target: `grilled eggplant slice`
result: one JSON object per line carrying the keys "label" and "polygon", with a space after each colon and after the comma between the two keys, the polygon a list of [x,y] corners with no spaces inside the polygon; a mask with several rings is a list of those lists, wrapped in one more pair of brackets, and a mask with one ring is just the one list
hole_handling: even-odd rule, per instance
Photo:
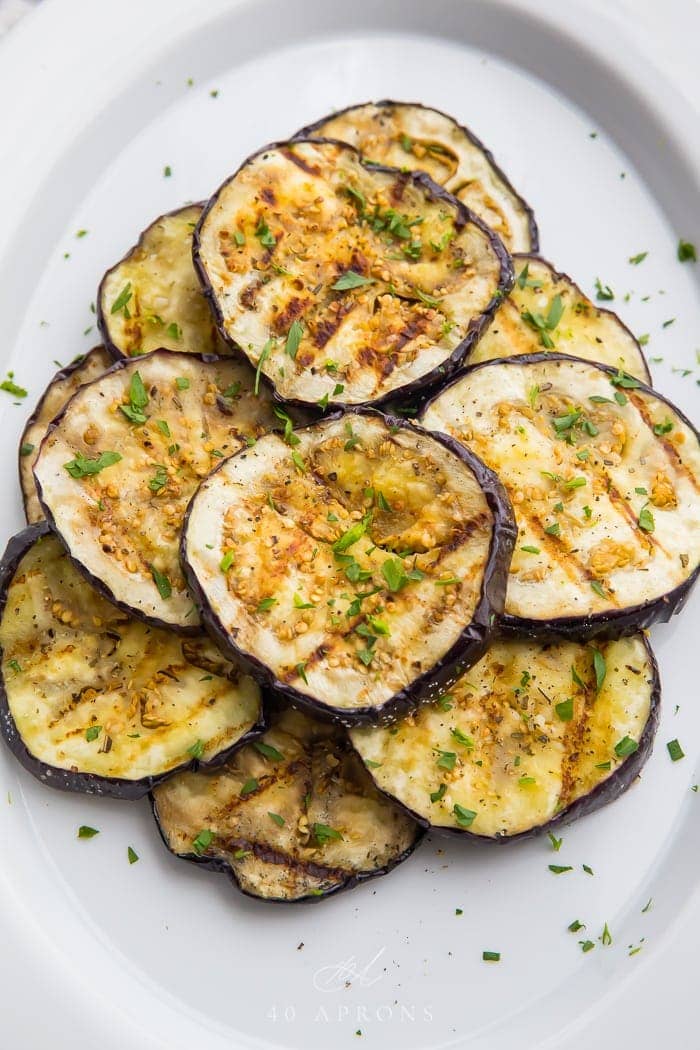
{"label": "grilled eggplant slice", "polygon": [[183,773],[153,791],[154,813],[166,846],[176,855],[228,874],[241,891],[251,896],[281,902],[318,899],[389,871],[411,853],[422,836],[420,828],[403,810],[381,794],[350,745],[345,731],[290,708],[272,716],[272,725],[261,740],[242,748],[225,766],[214,772]]}
{"label": "grilled eggplant slice", "polygon": [[447,375],[460,364],[512,282],[511,261],[501,241],[477,218],[425,175],[364,163],[355,148],[340,142],[313,140],[276,144],[252,156],[209,200],[194,236],[194,260],[224,336],[242,350],[282,398],[301,403],[342,404],[377,403],[392,396],[406,395]]}
{"label": "grilled eggplant slice", "polygon": [[617,798],[630,786],[651,751],[659,713],[660,689],[656,661],[642,634],[593,646],[568,641],[546,644],[530,640],[498,640],[440,702],[422,707],[416,714],[390,728],[353,728],[350,737],[380,789],[396,799],[424,825],[459,832],[472,838],[504,842],[571,821]]}
{"label": "grilled eggplant slice", "polygon": [[108,598],[147,622],[181,631],[197,632],[199,619],[179,567],[178,544],[185,508],[198,483],[222,459],[278,423],[265,389],[255,396],[256,379],[246,362],[159,350],[135,360],[120,362],[102,377],[80,389],[50,427],[34,467],[40,500],[46,516],[85,575]]}
{"label": "grilled eggplant slice", "polygon": [[379,720],[410,708],[442,691],[484,651],[495,615],[500,612],[514,534],[510,506],[496,477],[455,442],[432,436],[407,423],[366,410],[354,410],[294,432],[292,448],[274,433],[228,460],[202,484],[190,505],[182,543],[183,566],[207,627],[225,648],[242,657],[253,674],[291,699],[347,724]]}
{"label": "grilled eggplant slice", "polygon": [[192,265],[192,235],[204,207],[199,202],[160,216],[143,231],[136,245],[106,273],[100,285],[97,301],[97,319],[102,336],[115,359],[136,356],[161,348],[205,354],[226,355],[231,351],[220,337]]}
{"label": "grilled eggplant slice", "polygon": [[510,573],[503,626],[536,636],[615,637],[669,619],[682,605],[698,575],[700,558],[700,451],[697,433],[682,413],[658,393],[621,371],[562,355],[545,353],[490,362],[470,369],[429,404],[421,417],[424,427],[459,438],[499,474],[513,501],[519,533]]}
{"label": "grilled eggplant slice", "polygon": [[8,543],[0,570],[0,732],[22,766],[44,783],[59,789],[131,799],[141,797],[154,785],[174,771],[225,760],[235,748],[262,730],[260,688],[235,664],[224,658],[205,635],[190,639],[148,626],[109,603],[82,578],[45,522],[30,526]]}
{"label": "grilled eggplant slice", "polygon": [[27,422],[21,437],[19,453],[19,474],[26,519],[30,523],[42,520],[44,516],[37,494],[33,474],[33,467],[38,456],[38,449],[50,423],[80,386],[100,376],[112,365],[113,361],[104,347],[98,346],[80,357],[54,375]]}
{"label": "grilled eggplant slice", "polygon": [[541,257],[530,255],[517,255],[513,259],[517,280],[489,327],[471,353],[468,362],[470,366],[485,361],[554,349],[560,352],[610,365],[651,385],[651,377],[640,343],[614,312],[596,306],[567,275],[558,272]]}
{"label": "grilled eggplant slice", "polygon": [[538,250],[538,233],[533,210],[516,192],[490,152],[472,132],[441,111],[421,105],[384,100],[350,107],[323,119],[299,132],[299,136],[319,135],[348,142],[360,150],[369,160],[401,168],[421,169],[460,200],[496,232],[511,251],[528,252]]}

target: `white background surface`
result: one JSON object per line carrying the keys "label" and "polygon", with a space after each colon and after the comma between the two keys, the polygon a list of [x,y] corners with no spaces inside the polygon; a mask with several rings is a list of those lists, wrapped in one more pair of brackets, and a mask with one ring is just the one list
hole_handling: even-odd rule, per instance
{"label": "white background surface", "polygon": [[[291,1046],[437,1046],[502,1015],[498,1028],[463,1045],[489,1050],[505,1047],[649,1047],[673,1038],[682,1048],[700,1044],[694,1030],[695,947],[700,926],[688,909],[676,919],[697,878],[700,844],[693,767],[700,742],[691,620],[697,601],[683,620],[654,634],[665,684],[666,712],[655,755],[641,784],[615,806],[570,830],[556,859],[540,841],[510,854],[490,851],[468,859],[453,843],[439,856],[436,841],[388,879],[320,906],[283,912],[237,899],[224,882],[167,858],[153,833],[146,808],[50,795],[2,757],[1,782],[13,792],[13,805],[0,815],[0,977],[5,1041],[23,1050],[49,1043],[57,1050],[187,1045],[238,1046],[234,1028]],[[697,100],[698,6],[689,2],[567,5],[564,27],[615,55],[624,82],[640,73],[666,115],[665,137],[650,145],[621,109],[624,92],[602,93],[552,46],[522,56],[561,81],[570,76],[572,98],[593,108],[587,116],[517,70],[446,43],[382,39],[357,45],[347,34],[326,44],[288,40],[309,4],[288,5],[289,25],[267,22],[249,68],[236,71],[234,57],[245,45],[232,39],[229,73],[219,44],[158,56],[210,4],[122,2],[117,9],[73,0],[48,0],[47,9],[14,30],[17,41],[0,54],[0,99],[23,85],[0,140],[0,187],[14,204],[0,261],[0,304],[18,378],[38,394],[56,356],[64,362],[81,349],[97,278],[157,212],[208,192],[248,151],[344,102],[387,94],[421,97],[453,111],[484,137],[539,214],[544,252],[590,289],[595,276],[635,296],[620,311],[637,332],[651,331],[650,354],[663,356],[654,381],[692,411],[696,379],[672,374],[671,365],[693,368],[700,327],[695,273],[674,260],[677,233],[700,242],[699,213],[677,171],[700,160],[697,126],[651,73],[677,78],[688,98]],[[383,946],[387,975],[374,986],[333,995],[313,989],[313,972],[355,952],[361,967]],[[433,1012],[431,1023],[357,1022],[341,1010],[395,1001]],[[564,926],[574,918],[589,919],[592,940],[609,920],[617,943],[582,957]],[[640,163],[677,225],[672,229],[634,168],[603,131],[606,123]],[[299,1015],[324,1008],[336,1023],[265,1020],[272,1005],[293,1005]],[[11,447],[25,411],[3,403],[0,430],[3,447]],[[592,864],[597,875],[549,876],[550,861]],[[672,767],[663,744],[678,734],[689,758]],[[103,829],[99,840],[76,843],[74,828],[85,821]],[[486,968],[479,959],[483,947],[502,950],[501,965]],[[564,5],[544,2],[537,9],[557,25]],[[19,523],[8,497],[2,524],[6,533]],[[644,268],[629,268],[627,255],[648,249]],[[537,1007],[512,1025],[505,1015],[530,1003]],[[630,959],[625,946],[646,935],[644,952]],[[130,869],[124,856],[130,842],[142,858]],[[187,1013],[174,1012],[166,997],[182,997]],[[653,892],[656,907],[647,916],[638,913]],[[77,243],[73,231],[84,226],[92,233]],[[161,178],[165,162],[173,166],[172,180]],[[208,1031],[206,1015],[225,1029]],[[19,52],[25,68],[12,68]]]}

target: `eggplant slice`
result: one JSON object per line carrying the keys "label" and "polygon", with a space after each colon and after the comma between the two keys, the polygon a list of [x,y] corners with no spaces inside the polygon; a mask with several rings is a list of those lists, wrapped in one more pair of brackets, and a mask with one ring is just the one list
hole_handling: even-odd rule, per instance
{"label": "eggplant slice", "polygon": [[42,520],[44,516],[37,493],[32,470],[38,456],[38,450],[50,423],[80,386],[102,375],[114,362],[103,346],[97,346],[84,355],[79,356],[68,366],[60,370],[54,375],[27,422],[21,437],[19,453],[19,476],[26,519],[30,523]]}
{"label": "eggplant slice", "polygon": [[150,623],[196,633],[199,618],[179,567],[178,546],[185,509],[194,489],[219,461],[279,423],[265,389],[255,396],[256,379],[246,362],[159,350],[135,360],[122,361],[100,378],[80,388],[49,429],[34,469],[42,507],[76,564],[107,598]]}
{"label": "eggplant slice", "polygon": [[236,747],[263,730],[260,691],[256,683],[222,655],[205,635],[190,639],[143,624],[109,603],[82,578],[45,522],[34,524],[9,541],[0,570],[0,732],[20,763],[41,782],[58,789],[130,799],[138,798],[174,771],[225,760]]}
{"label": "eggplant slice", "polygon": [[393,396],[406,395],[456,370],[512,282],[511,260],[501,242],[483,223],[425,175],[365,164],[355,148],[340,142],[313,140],[275,144],[252,156],[211,198],[194,235],[194,262],[225,338],[239,347],[283,399],[311,405],[376,403]]}
{"label": "eggplant slice", "polygon": [[218,334],[216,326],[192,265],[192,235],[204,207],[199,202],[162,215],[143,231],[137,243],[104,275],[98,291],[97,318],[101,334],[114,358],[138,356],[158,348],[205,354],[227,355],[231,352]]}
{"label": "eggplant slice", "polygon": [[659,716],[660,688],[655,659],[644,636],[640,634],[602,644],[597,648],[566,640],[551,644],[519,639],[495,641],[483,658],[436,704],[431,704],[390,728],[360,728],[350,731],[352,741],[380,789],[398,801],[424,825],[459,832],[471,838],[504,842],[571,821],[614,800],[630,786],[650,753]]}
{"label": "eggplant slice", "polygon": [[534,636],[615,637],[665,621],[680,609],[698,575],[700,556],[700,451],[697,432],[679,410],[659,394],[623,372],[563,355],[548,353],[500,360],[473,367],[428,404],[421,419],[427,429],[449,434],[464,443],[498,473],[513,502],[519,534],[510,570],[503,627]]}
{"label": "eggplant slice", "polygon": [[254,675],[288,697],[346,724],[373,722],[407,710],[438,694],[483,653],[496,614],[500,613],[514,535],[512,512],[498,479],[455,441],[429,435],[411,424],[366,410],[354,410],[294,432],[291,446],[274,433],[228,460],[204,482],[191,502],[182,540],[182,561],[207,627],[224,648],[241,657]]}
{"label": "eggplant slice", "polygon": [[512,290],[499,309],[491,325],[471,352],[468,361],[469,366],[489,360],[553,350],[609,365],[649,384],[652,380],[641,346],[632,333],[614,312],[597,307],[567,275],[556,271],[548,262],[538,256],[519,255],[513,257],[516,279]]}
{"label": "eggplant slice", "polygon": [[427,172],[434,181],[443,186],[469,208],[497,233],[510,251],[529,252],[538,250],[538,233],[533,210],[516,192],[490,152],[472,132],[441,111],[421,105],[386,100],[352,107],[324,118],[298,133],[300,137],[318,135],[348,142],[372,161],[403,168],[420,169]]}
{"label": "eggplant slice", "polygon": [[243,893],[262,899],[287,902],[324,897],[390,870],[410,854],[421,838],[421,829],[402,809],[380,793],[350,745],[345,731],[291,708],[273,715],[271,727],[261,740],[243,748],[217,772],[182,773],[153,791],[154,813],[166,846],[176,855],[228,874]]}

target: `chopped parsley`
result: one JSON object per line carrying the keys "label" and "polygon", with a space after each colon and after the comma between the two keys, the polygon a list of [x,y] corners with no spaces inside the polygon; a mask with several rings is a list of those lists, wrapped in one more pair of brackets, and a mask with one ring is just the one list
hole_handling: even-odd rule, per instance
{"label": "chopped parsley", "polygon": [[311,827],[312,835],[318,845],[321,846],[326,845],[328,842],[342,840],[343,836],[341,832],[334,828],[321,823],[313,823]]}
{"label": "chopped parsley", "polygon": [[563,838],[558,838],[550,831],[548,835],[552,848],[555,852],[559,852],[563,842]]}
{"label": "chopped parsley", "polygon": [[167,575],[162,573],[152,564],[149,567],[154,582],[162,599],[166,600],[170,598],[172,594],[172,585]]}
{"label": "chopped parsley", "polygon": [[523,552],[534,554],[541,554],[540,548],[530,545],[525,545],[520,548]]}
{"label": "chopped parsley", "polygon": [[253,793],[258,789],[259,785],[257,778],[250,778],[245,781],[240,790],[239,797],[244,798]]}
{"label": "chopped parsley", "polygon": [[467,828],[471,826],[477,815],[477,813],[460,805],[455,803],[453,807],[453,813],[457,824],[461,827]]}
{"label": "chopped parsley", "polygon": [[500,952],[490,951],[484,950],[482,953],[482,960],[486,962],[499,962],[501,958]]}
{"label": "chopped parsley", "polygon": [[555,345],[549,333],[554,331],[558,326],[564,311],[564,307],[561,295],[557,294],[551,301],[546,317],[538,312],[524,311],[521,315],[522,319],[533,329],[539,333],[540,343],[547,349],[553,349]]}
{"label": "chopped parsley", "polygon": [[32,454],[35,449],[35,445],[27,442],[22,442],[20,449],[20,456],[25,457]]}
{"label": "chopped parsley", "polygon": [[272,609],[278,602],[276,598],[269,596],[270,597],[263,598],[258,604],[256,608],[256,612],[266,612]]}
{"label": "chopped parsley", "polygon": [[261,741],[257,741],[253,743],[254,748],[264,757],[269,760],[275,762],[279,762],[284,761],[284,757],[282,753],[273,746]]}
{"label": "chopped parsley", "polygon": [[227,573],[234,561],[235,553],[233,549],[229,549],[224,554],[220,561],[219,568],[222,573]]}
{"label": "chopped parsley", "polygon": [[573,720],[574,710],[574,704],[573,697],[570,697],[565,700],[555,705],[555,710],[557,715],[561,721],[567,722]]}
{"label": "chopped parsley", "polygon": [[119,409],[130,422],[137,424],[144,424],[148,420],[143,410],[148,405],[149,399],[146,390],[139,372],[135,371],[131,379],[129,389],[129,403],[125,405],[119,405]]}
{"label": "chopped parsley", "polygon": [[618,758],[624,758],[629,756],[637,751],[639,746],[637,742],[628,736],[626,735],[615,745],[614,750]]}
{"label": "chopped parsley", "polygon": [[131,316],[128,308],[128,303],[131,299],[133,295],[131,282],[127,282],[113,303],[110,312],[113,315],[119,312],[123,311],[126,320]]}
{"label": "chopped parsley", "polygon": [[94,837],[99,834],[99,830],[94,828],[90,826],[83,825],[79,827],[77,837],[83,839],[89,839]]}
{"label": "chopped parsley", "polygon": [[86,729],[85,735],[85,739],[89,742],[95,741],[99,736],[103,726],[97,725],[92,725]]}
{"label": "chopped parsley", "polygon": [[606,675],[606,662],[603,653],[598,649],[593,646],[593,664],[596,681],[596,692],[599,692],[604,682]]}
{"label": "chopped parsley", "polygon": [[639,265],[648,256],[648,251],[645,251],[633,256],[629,257],[629,263],[633,265]]}
{"label": "chopped parsley", "polygon": [[655,529],[655,523],[654,518],[651,512],[648,508],[648,504],[645,504],[640,510],[638,520],[638,525],[641,530],[652,533]]}
{"label": "chopped parsley", "polygon": [[671,760],[675,762],[680,760],[685,757],[684,753],[678,739],[675,739],[667,743],[667,749]]}
{"label": "chopped parsley", "polygon": [[207,829],[202,829],[195,838],[192,843],[192,847],[196,855],[200,855],[205,852],[212,842],[215,836],[211,830]]}
{"label": "chopped parsley", "polygon": [[338,291],[350,290],[363,287],[369,284],[374,283],[372,278],[368,278],[361,275],[352,270],[349,270],[335,281],[331,288]]}
{"label": "chopped parsley", "polygon": [[285,819],[279,814],[269,811],[267,815],[268,815],[273,822],[279,827],[283,827],[285,824]]}
{"label": "chopped parsley", "polygon": [[457,758],[456,752],[445,751],[439,749],[435,749],[438,756],[436,760],[436,765],[440,768],[450,771],[454,770]]}
{"label": "chopped parsley", "polygon": [[255,230],[255,234],[264,248],[271,249],[276,247],[276,239],[270,230],[264,217],[261,216]]}
{"label": "chopped parsley", "polygon": [[677,250],[677,257],[680,262],[697,262],[697,251],[695,246],[693,243],[679,239]]}
{"label": "chopped parsley", "polygon": [[263,348],[257,363],[254,386],[254,395],[258,396],[259,394],[260,378],[263,365],[269,356],[275,344],[274,339],[268,339]]}
{"label": "chopped parsley", "polygon": [[204,755],[205,745],[204,740],[198,739],[187,749],[187,753],[194,759],[199,759]]}
{"label": "chopped parsley", "polygon": [[566,866],[550,864],[548,867],[549,871],[557,875],[571,871],[574,868],[571,866]]}
{"label": "chopped parsley", "polygon": [[119,462],[122,458],[121,454],[111,451],[105,451],[94,459],[86,458],[81,454],[77,454],[75,459],[63,465],[72,478],[78,479],[94,475],[102,471],[102,470]]}
{"label": "chopped parsley", "polygon": [[415,568],[406,572],[404,568],[403,562],[400,558],[396,557],[385,560],[381,567],[381,571],[384,578],[390,591],[394,593],[398,592],[411,581],[419,581],[423,579],[425,575],[421,570]]}
{"label": "chopped parsley", "polygon": [[610,286],[602,284],[599,278],[596,278],[595,282],[596,294],[596,299],[599,301],[611,301],[615,298],[614,293]]}
{"label": "chopped parsley", "polygon": [[435,803],[441,800],[444,796],[446,792],[447,788],[446,783],[441,783],[437,790],[430,793],[430,798],[431,802]]}
{"label": "chopped parsley", "polygon": [[296,356],[303,334],[303,327],[299,320],[294,320],[289,328],[285,344],[285,351],[287,355],[294,360]]}
{"label": "chopped parsley", "polygon": [[127,851],[127,855],[129,864],[131,865],[139,861],[139,856],[131,846],[128,846]]}

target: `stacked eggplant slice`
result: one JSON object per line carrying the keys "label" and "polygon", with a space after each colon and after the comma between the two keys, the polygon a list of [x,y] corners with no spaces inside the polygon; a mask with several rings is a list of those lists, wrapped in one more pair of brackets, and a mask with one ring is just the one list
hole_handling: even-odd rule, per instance
{"label": "stacked eggplant slice", "polygon": [[696,429],[652,387],[642,349],[625,325],[539,256],[535,216],[479,140],[450,116],[422,105],[384,101],[349,107],[255,153],[203,204],[191,204],[157,218],[99,283],[97,313],[104,344],[55,375],[21,435],[20,478],[28,528],[10,540],[0,570],[0,730],[18,760],[46,785],[133,800],[150,792],[157,828],[172,854],[227,875],[242,892],[269,901],[315,900],[390,870],[410,855],[427,828],[460,834],[464,842],[509,842],[592,812],[630,787],[652,748],[660,704],[659,674],[644,629],[682,609],[700,567],[700,446]]}

